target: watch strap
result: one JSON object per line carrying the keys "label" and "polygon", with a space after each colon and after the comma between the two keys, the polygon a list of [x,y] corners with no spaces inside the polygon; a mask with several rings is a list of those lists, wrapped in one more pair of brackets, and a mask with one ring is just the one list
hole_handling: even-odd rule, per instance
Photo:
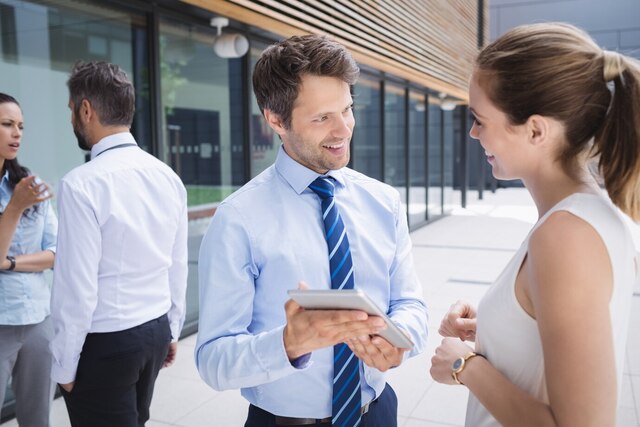
{"label": "watch strap", "polygon": [[7,255],[6,258],[9,262],[10,260],[10,264],[9,268],[7,268],[8,271],[12,271],[15,269],[16,265],[16,261],[15,257]]}
{"label": "watch strap", "polygon": [[458,379],[458,375],[464,370],[466,366],[466,362],[470,359],[476,356],[480,356],[486,360],[487,359],[485,355],[481,353],[471,351],[466,354],[466,355],[456,360],[461,360],[461,366],[457,369],[452,369],[451,375],[455,382],[460,385],[465,385]]}

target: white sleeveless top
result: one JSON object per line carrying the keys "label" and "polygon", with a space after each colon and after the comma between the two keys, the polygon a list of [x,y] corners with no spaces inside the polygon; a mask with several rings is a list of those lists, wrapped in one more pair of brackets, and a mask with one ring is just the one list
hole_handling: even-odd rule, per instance
{"label": "white sleeveless top", "polygon": [[[618,384],[620,389],[633,289],[638,279],[635,269],[634,259],[638,256],[632,237],[633,223],[605,197],[583,193],[574,193],[557,204],[538,221],[512,259],[480,302],[477,313],[476,351],[483,353],[498,370],[521,389],[545,403],[549,403],[545,378],[542,345],[536,321],[527,314],[516,299],[515,290],[515,279],[527,252],[529,237],[554,211],[567,211],[585,220],[598,232],[606,246],[613,269],[613,290],[610,306]],[[465,425],[475,427],[500,426],[495,419],[470,392]]]}

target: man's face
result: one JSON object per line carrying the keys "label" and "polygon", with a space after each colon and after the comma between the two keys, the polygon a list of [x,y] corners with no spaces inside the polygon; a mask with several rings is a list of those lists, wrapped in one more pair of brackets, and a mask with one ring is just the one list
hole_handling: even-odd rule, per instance
{"label": "man's face", "polygon": [[291,125],[289,129],[280,130],[280,134],[286,153],[299,163],[318,173],[323,174],[330,170],[339,169],[347,165],[350,157],[350,150],[349,146],[355,122],[352,109],[353,102],[348,84],[337,78],[307,75],[302,78],[300,89],[292,111]]}
{"label": "man's face", "polygon": [[71,122],[74,134],[76,137],[79,148],[86,151],[90,151],[91,147],[86,138],[86,133],[78,117],[76,117],[76,113],[73,102],[69,100],[69,107],[71,111]]}

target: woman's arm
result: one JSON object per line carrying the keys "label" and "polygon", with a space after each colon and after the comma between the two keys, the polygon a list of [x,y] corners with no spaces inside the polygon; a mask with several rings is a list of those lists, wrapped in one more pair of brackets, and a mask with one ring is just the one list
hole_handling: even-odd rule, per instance
{"label": "woman's arm", "polygon": [[[43,183],[36,187],[33,186],[35,176],[29,176],[24,178],[18,183],[14,189],[13,194],[6,208],[0,217],[0,269],[6,269],[10,268],[11,264],[7,257],[8,251],[20,219],[26,209],[36,204],[46,200],[52,197],[51,191],[47,185]],[[30,259],[23,260],[29,265],[46,263],[46,259],[53,254],[49,251],[44,252],[49,252],[49,256],[43,252],[29,255],[36,255],[41,254],[36,260]],[[16,256],[16,271],[42,271],[40,270],[18,270],[18,259],[27,255]],[[49,266],[42,269],[51,268]]]}
{"label": "woman's arm", "polygon": [[[615,426],[617,384],[609,308],[613,282],[613,276],[607,250],[598,233],[585,221],[567,212],[558,212],[551,215],[531,237],[527,259],[523,265],[518,278],[531,302],[540,333],[545,361],[545,375],[549,398],[549,405],[535,399],[519,389],[488,362],[480,357],[473,357],[458,377],[503,426]],[[437,350],[432,371],[437,380],[452,384],[451,363],[471,349],[462,342],[448,338]]]}
{"label": "woman's arm", "polygon": [[[55,255],[53,251],[48,250],[38,252],[29,254],[19,255],[15,257],[15,267],[13,271],[20,272],[38,272],[52,268],[53,266]],[[5,258],[0,263],[0,269],[7,270],[10,266],[10,261]]]}

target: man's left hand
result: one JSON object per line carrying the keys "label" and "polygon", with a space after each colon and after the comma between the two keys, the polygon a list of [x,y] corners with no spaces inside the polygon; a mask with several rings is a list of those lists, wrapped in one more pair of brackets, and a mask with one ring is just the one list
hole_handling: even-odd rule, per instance
{"label": "man's left hand", "polygon": [[75,383],[75,382],[76,381],[65,384],[58,384],[68,393],[70,393],[74,387]]}
{"label": "man's left hand", "polygon": [[404,353],[408,350],[395,347],[382,337],[378,336],[370,336],[367,335],[346,341],[346,343],[355,355],[368,366],[377,369],[382,372],[386,371],[401,364]]}

